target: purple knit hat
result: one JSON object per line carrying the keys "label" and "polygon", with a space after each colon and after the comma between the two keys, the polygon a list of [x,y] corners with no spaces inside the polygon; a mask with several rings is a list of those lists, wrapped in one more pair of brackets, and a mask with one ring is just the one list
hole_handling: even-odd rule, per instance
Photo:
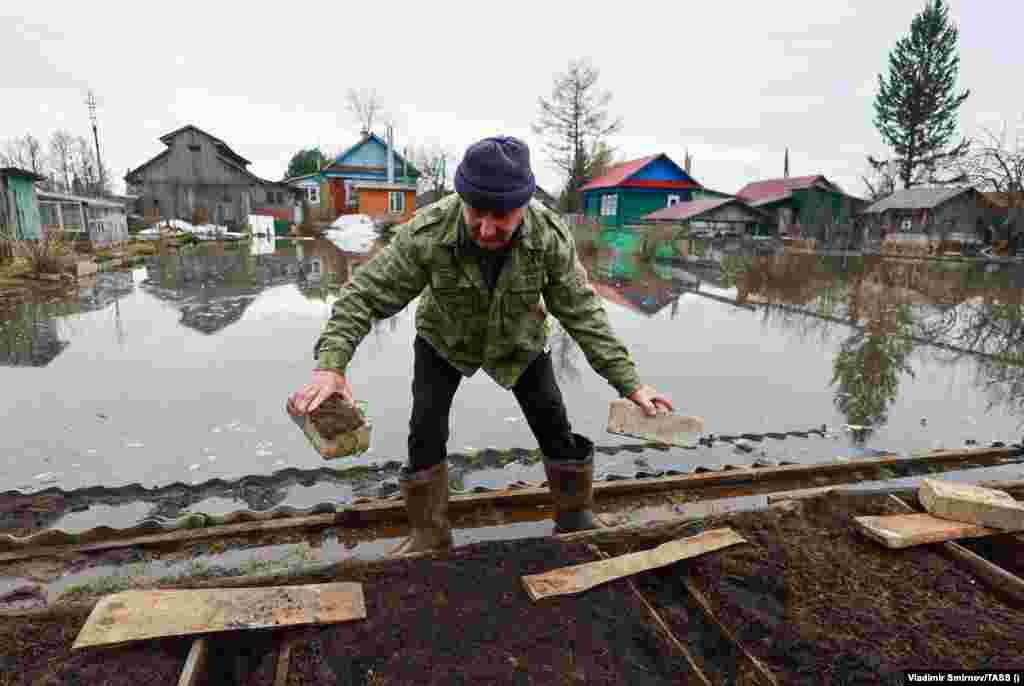
{"label": "purple knit hat", "polygon": [[474,209],[504,213],[528,203],[536,188],[535,178],[530,167],[529,149],[525,142],[515,137],[487,137],[469,147],[457,169],[454,181],[456,190],[463,200]]}

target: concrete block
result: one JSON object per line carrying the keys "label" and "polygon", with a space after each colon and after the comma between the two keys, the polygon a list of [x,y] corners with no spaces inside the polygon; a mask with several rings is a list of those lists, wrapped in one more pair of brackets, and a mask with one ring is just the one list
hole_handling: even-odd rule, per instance
{"label": "concrete block", "polygon": [[1024,530],[1024,503],[1016,500],[1006,492],[973,485],[924,478],[918,492],[919,499],[927,511],[935,517],[1009,531]]}
{"label": "concrete block", "polygon": [[628,398],[614,400],[610,403],[607,429],[609,433],[633,437],[663,444],[681,446],[695,446],[703,431],[703,419],[698,417],[685,416],[659,409],[659,415],[650,418],[644,414],[641,408]]}

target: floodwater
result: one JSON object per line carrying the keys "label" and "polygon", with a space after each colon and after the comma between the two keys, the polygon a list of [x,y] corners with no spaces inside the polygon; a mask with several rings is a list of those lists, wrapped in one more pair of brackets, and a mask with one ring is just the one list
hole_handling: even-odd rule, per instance
{"label": "floodwater", "polygon": [[[722,244],[701,246],[701,256],[643,261],[639,237],[627,231],[579,231],[576,243],[615,330],[632,353],[642,379],[671,396],[678,412],[703,416],[709,433],[734,435],[829,427],[826,438],[777,441],[748,455],[728,445],[599,456],[599,470],[631,472],[648,465],[690,470],[699,464],[746,464],[759,456],[803,462],[896,451],[1020,441],[1024,428],[1024,268],[1015,265],[786,254]],[[101,273],[66,303],[20,305],[0,316],[0,492],[93,486],[192,484],[279,472],[404,461],[410,402],[415,302],[395,317],[376,324],[357,352],[348,373],[357,399],[367,401],[374,430],[369,454],[325,463],[285,413],[285,398],[309,379],[313,348],[340,287],[381,245],[364,254],[345,253],[328,241],[275,240],[232,249],[208,244],[180,254],[152,257],[133,271]],[[537,447],[513,396],[481,373],[463,381],[453,407],[449,451],[453,452]],[[589,365],[572,339],[557,330],[549,343],[574,428],[604,446],[636,445],[637,440],[606,435],[607,405],[617,394]],[[350,486],[314,480],[281,490],[265,507],[349,500]],[[464,474],[464,485],[543,479],[542,465],[511,463]],[[255,504],[226,495],[209,506],[224,512]]]}

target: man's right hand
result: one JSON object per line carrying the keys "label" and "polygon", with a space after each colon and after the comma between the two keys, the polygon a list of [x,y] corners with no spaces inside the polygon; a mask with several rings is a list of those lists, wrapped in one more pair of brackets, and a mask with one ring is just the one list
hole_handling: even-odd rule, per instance
{"label": "man's right hand", "polygon": [[352,403],[353,399],[350,385],[343,375],[331,370],[314,370],[313,375],[313,380],[291,396],[287,401],[287,411],[294,416],[302,416],[312,412],[334,393],[339,393],[346,402]]}

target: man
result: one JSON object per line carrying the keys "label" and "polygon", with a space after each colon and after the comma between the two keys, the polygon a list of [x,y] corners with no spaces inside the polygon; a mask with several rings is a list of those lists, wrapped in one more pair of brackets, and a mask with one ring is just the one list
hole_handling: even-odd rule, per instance
{"label": "man", "polygon": [[593,529],[605,525],[591,513],[594,447],[589,439],[572,432],[546,344],[547,309],[579,344],[592,367],[619,392],[655,416],[658,405],[672,411],[670,399],[640,382],[628,352],[613,334],[599,297],[589,285],[570,231],[556,215],[531,199],[536,188],[526,143],[512,137],[482,139],[468,149],[454,177],[457,193],[423,209],[398,230],[387,248],[361,268],[342,290],[314,353],[318,363],[311,382],[290,397],[287,408],[295,416],[311,412],[335,392],[352,401],[351,387],[343,375],[355,349],[370,330],[371,320],[391,317],[422,293],[417,311],[412,413],[408,441],[408,464],[399,477],[412,533],[391,555],[398,555],[449,547],[447,444],[451,403],[461,379],[482,368],[502,386],[513,391],[540,446],[553,499],[556,532]]}

